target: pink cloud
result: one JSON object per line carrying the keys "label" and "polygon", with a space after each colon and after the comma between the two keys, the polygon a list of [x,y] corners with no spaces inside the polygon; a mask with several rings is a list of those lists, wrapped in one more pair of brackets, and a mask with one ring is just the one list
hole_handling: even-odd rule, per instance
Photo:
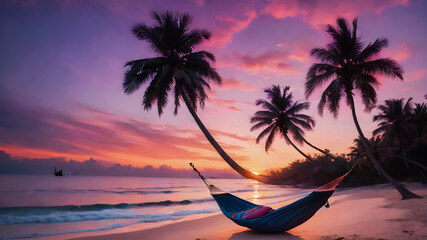
{"label": "pink cloud", "polygon": [[204,44],[209,47],[221,48],[225,47],[228,42],[232,41],[234,34],[239,32],[248,27],[251,22],[257,17],[257,13],[253,10],[249,10],[245,12],[246,19],[243,20],[232,17],[217,16],[216,18],[219,22],[218,26],[211,31],[213,32],[211,40],[204,43]]}
{"label": "pink cloud", "polygon": [[380,0],[382,1],[366,0],[357,1],[349,0],[331,0],[325,1],[317,0],[313,1],[291,0],[288,1],[270,0],[261,11],[261,13],[271,15],[277,19],[292,18],[303,16],[303,21],[309,24],[314,28],[320,30],[324,24],[334,23],[337,17],[344,17],[348,19],[352,19],[358,16],[362,12],[371,12],[377,14],[381,13],[384,9],[398,5],[409,5],[409,0]]}
{"label": "pink cloud", "polygon": [[310,61],[310,54],[311,46],[313,45],[309,45],[305,43],[298,43],[300,44],[295,44],[294,47],[293,51],[290,53],[289,58],[293,60],[295,60],[302,63],[306,63]]}
{"label": "pink cloud", "polygon": [[404,76],[404,80],[406,83],[413,82],[421,80],[426,79],[427,75],[427,69],[414,69],[412,70],[407,72]]}
{"label": "pink cloud", "polygon": [[208,101],[217,107],[234,111],[244,111],[237,107],[236,106],[236,105],[243,104],[247,105],[251,105],[251,103],[245,102],[236,101],[232,100],[227,100],[216,98],[209,98]]}
{"label": "pink cloud", "polygon": [[410,58],[414,53],[414,49],[412,45],[405,43],[406,44],[402,44],[393,49],[387,48],[389,49],[384,49],[383,54],[381,54],[385,57],[388,57],[393,59],[399,62],[402,61],[404,61]]}
{"label": "pink cloud", "polygon": [[254,74],[266,72],[278,72],[282,74],[292,74],[297,73],[292,69],[292,65],[288,61],[291,54],[287,51],[272,50],[256,55],[247,54],[243,55],[237,54],[227,57],[225,57],[217,63],[219,67],[228,66],[233,66],[240,69],[250,72]]}
{"label": "pink cloud", "polygon": [[188,0],[191,2],[195,3],[196,5],[203,6],[205,4],[205,0]]}
{"label": "pink cloud", "polygon": [[427,69],[421,69],[423,70],[418,70],[414,72],[414,79],[417,80],[418,80],[427,76]]}
{"label": "pink cloud", "polygon": [[237,80],[233,77],[230,78],[226,79],[223,79],[222,84],[220,87],[220,89],[225,89],[230,90],[232,89],[244,91],[252,91],[255,89],[248,84],[245,84]]}
{"label": "pink cloud", "polygon": [[[14,154],[18,153],[22,157],[35,156],[39,157],[46,156],[56,156],[71,157],[77,160],[81,160],[90,156],[101,158],[109,161],[127,164],[131,163],[136,164],[159,163],[163,161],[177,160],[200,159],[206,161],[222,161],[216,154],[201,132],[197,129],[183,129],[170,125],[160,124],[137,120],[127,117],[121,117],[88,107],[84,109],[86,113],[82,116],[65,114],[58,112],[50,112],[44,109],[33,110],[13,103],[0,101],[0,112],[9,116],[8,125],[12,126],[10,130],[0,123],[0,136],[8,136],[0,138],[0,146]],[[240,160],[248,159],[248,156],[235,153],[240,152],[245,148],[229,142],[221,142],[222,146],[232,154],[237,155]],[[226,100],[216,100],[216,102],[224,107],[232,109],[234,105],[242,103],[236,101]],[[236,139],[241,141],[246,139],[236,135],[219,132],[215,132],[220,136]]]}

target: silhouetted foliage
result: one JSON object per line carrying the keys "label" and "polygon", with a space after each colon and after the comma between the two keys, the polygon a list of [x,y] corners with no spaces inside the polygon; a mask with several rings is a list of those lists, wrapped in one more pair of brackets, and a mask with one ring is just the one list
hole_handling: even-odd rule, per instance
{"label": "silhouetted foliage", "polygon": [[[391,99],[385,101],[385,104],[378,106],[381,112],[373,119],[380,119],[379,128],[375,130],[376,136],[369,138],[369,145],[374,155],[379,161],[382,167],[394,178],[399,180],[427,182],[427,134],[427,109],[425,103],[414,103],[415,107],[409,107],[410,99],[404,105],[404,99]],[[379,175],[373,164],[369,159],[361,138],[354,139],[354,144],[350,149],[350,154],[337,156],[339,161],[330,159],[323,155],[316,155],[310,158],[317,163],[315,165],[305,160],[298,160],[293,162],[284,168],[271,170],[271,174],[275,177],[278,182],[291,185],[308,186],[319,186],[333,179],[319,170],[320,166],[327,168],[338,173],[343,174],[349,170],[358,160],[360,160],[355,169],[343,181],[339,186],[357,186],[377,184],[387,182],[385,178]],[[408,147],[403,146],[405,143],[399,140],[396,129],[403,129],[407,130],[408,137],[411,141]],[[387,140],[387,136],[394,136],[393,141]]]}
{"label": "silhouetted foliage", "polygon": [[366,111],[368,112],[374,107],[377,100],[377,96],[374,86],[379,84],[376,75],[380,74],[403,80],[403,70],[397,62],[388,58],[376,58],[383,48],[388,46],[388,40],[385,38],[378,38],[372,43],[365,45],[357,34],[358,25],[357,18],[352,21],[352,29],[345,18],[337,18],[337,26],[328,25],[326,31],[332,38],[332,43],[328,44],[326,48],[321,47],[312,49],[311,55],[317,58],[322,63],[316,63],[311,66],[306,75],[305,87],[306,97],[310,96],[314,90],[330,80],[331,81],[327,88],[323,91],[318,106],[319,114],[321,115],[326,104],[330,112],[337,118],[342,97],[346,98],[347,105],[351,107],[353,120],[369,159],[373,164],[379,173],[387,179],[399,192],[403,199],[419,198],[421,197],[411,192],[401,184],[390,176],[382,167],[370,149],[368,141],[364,135],[357,119],[353,94],[354,89],[359,92]]}
{"label": "silhouetted foliage", "polygon": [[287,167],[276,169],[270,170],[270,173],[277,183],[288,185],[299,186],[303,187],[314,186],[319,186],[328,182],[334,179],[335,177],[324,173],[324,169],[328,169],[330,172],[334,172],[340,175],[345,174],[352,166],[344,154],[338,155],[331,154],[336,158],[332,160],[329,156],[315,154],[314,156],[310,156],[313,162],[306,161],[308,159],[301,160],[297,160],[291,163]]}
{"label": "silhouetted foliage", "polygon": [[210,66],[210,61],[215,61],[214,55],[206,51],[201,51],[193,52],[196,47],[205,40],[210,39],[211,33],[204,29],[190,29],[190,25],[192,21],[191,17],[187,14],[174,14],[169,12],[159,14],[153,11],[152,16],[157,23],[152,27],[142,23],[134,26],[132,31],[138,39],[148,42],[158,57],[135,60],[127,62],[125,66],[129,67],[125,74],[123,84],[124,92],[128,94],[132,93],[143,85],[147,83],[143,98],[142,104],[145,110],[151,109],[152,105],[157,103],[159,117],[162,113],[168,101],[168,96],[172,90],[175,108],[174,114],[176,114],[180,105],[180,98],[185,95],[189,100],[194,110],[196,110],[198,104],[203,107],[207,95],[205,91],[206,88],[210,89],[209,81],[213,81],[214,83],[221,84],[221,78],[214,68]]}

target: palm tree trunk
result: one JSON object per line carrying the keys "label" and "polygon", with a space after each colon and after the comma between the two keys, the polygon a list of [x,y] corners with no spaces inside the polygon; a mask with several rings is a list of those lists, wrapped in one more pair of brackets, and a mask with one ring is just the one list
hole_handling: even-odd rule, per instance
{"label": "palm tree trunk", "polygon": [[401,195],[402,199],[423,198],[411,192],[407,189],[399,182],[394,179],[382,168],[377,160],[374,156],[369,145],[368,141],[365,137],[361,129],[356,116],[354,100],[351,94],[353,93],[347,93],[350,101],[353,119],[355,123],[357,130],[362,141],[364,147],[369,159],[373,164],[379,174],[392,184]]}
{"label": "palm tree trunk", "polygon": [[218,153],[228,165],[241,175],[246,178],[266,183],[270,183],[272,182],[268,177],[268,176],[261,175],[257,175],[245,169],[235,162],[222,148],[212,136],[210,133],[201,121],[194,110],[185,94],[181,94],[182,97],[190,113],[205,136],[210,143],[215,149]]}
{"label": "palm tree trunk", "polygon": [[419,167],[425,171],[426,173],[427,171],[427,167],[422,164],[418,162],[405,157],[397,154],[392,154],[396,157],[402,159],[411,163]]}
{"label": "palm tree trunk", "polygon": [[285,138],[291,145],[293,147],[302,155],[311,163],[314,163],[314,160],[299,149],[291,140],[287,135],[288,134],[283,134],[283,135]]}
{"label": "palm tree trunk", "polygon": [[331,158],[338,161],[339,160],[330,154],[313,145],[304,138],[303,137],[303,142],[310,146],[311,147],[322,153]]}
{"label": "palm tree trunk", "polygon": [[338,177],[337,175],[328,169],[325,168],[316,162],[310,157],[300,150],[291,140],[287,135],[287,134],[284,133],[283,135],[290,144],[302,155],[311,163],[316,165],[322,170],[327,173],[334,178]]}

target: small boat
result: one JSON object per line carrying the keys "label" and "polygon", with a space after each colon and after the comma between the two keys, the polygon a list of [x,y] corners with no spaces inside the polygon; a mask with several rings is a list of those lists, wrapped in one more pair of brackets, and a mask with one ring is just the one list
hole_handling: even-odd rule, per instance
{"label": "small boat", "polygon": [[63,174],[62,169],[58,171],[55,166],[54,168],[54,172],[53,172],[55,176],[63,176]]}

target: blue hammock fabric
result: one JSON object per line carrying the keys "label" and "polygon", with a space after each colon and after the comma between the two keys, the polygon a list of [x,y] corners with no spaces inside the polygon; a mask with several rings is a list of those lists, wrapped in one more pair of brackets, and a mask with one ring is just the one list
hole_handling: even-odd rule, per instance
{"label": "blue hammock fabric", "polygon": [[284,232],[296,227],[311,218],[322,206],[327,205],[327,202],[330,197],[335,191],[335,189],[339,184],[355,167],[359,162],[358,160],[347,173],[335,179],[328,183],[321,186],[308,195],[288,205],[275,210],[273,210],[264,215],[257,218],[249,219],[244,219],[232,217],[240,215],[235,213],[237,213],[250,210],[260,205],[255,204],[225,192],[213,185],[208,184],[206,180],[191,162],[190,165],[198,174],[208,188],[223,214],[237,224],[248,228],[256,232],[268,232],[272,233],[279,232]]}
{"label": "blue hammock fabric", "polygon": [[232,217],[233,213],[242,211],[246,211],[260,205],[258,205],[237,197],[229,193],[212,194],[213,198],[215,199],[223,214],[237,224],[248,228],[256,232],[284,232],[293,228],[303,223],[312,217],[321,207],[325,205],[328,199],[334,192],[334,190],[330,191],[314,191],[305,197],[283,207],[272,211],[261,217],[253,219],[237,219]]}

